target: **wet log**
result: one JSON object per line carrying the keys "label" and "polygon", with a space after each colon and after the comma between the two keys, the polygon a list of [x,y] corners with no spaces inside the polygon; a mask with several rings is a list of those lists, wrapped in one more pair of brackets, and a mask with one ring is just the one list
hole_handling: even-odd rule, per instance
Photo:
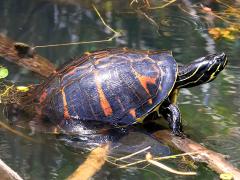
{"label": "wet log", "polygon": [[[172,135],[170,131],[166,130],[162,130],[153,133],[152,136],[164,143],[180,151],[191,154],[192,153],[198,152],[198,153],[190,156],[194,161],[198,162],[205,163],[214,171],[219,174],[229,174],[236,180],[240,179],[240,170],[235,167],[229,162],[226,160],[224,155],[208,149],[196,142],[188,138],[183,138]],[[99,171],[106,161],[109,150],[109,146],[103,146],[105,147],[100,147],[93,150],[87,158],[85,162],[79,166],[77,170],[70,176],[69,176],[68,180],[86,179],[90,179],[93,176]]]}
{"label": "wet log", "polygon": [[18,65],[26,68],[31,71],[35,72],[44,77],[49,77],[50,75],[51,74],[55,72],[55,67],[50,61],[43,57],[37,54],[34,50],[34,49],[27,45],[22,43],[18,43],[6,37],[2,34],[0,34],[0,56],[11,62],[12,62]]}
{"label": "wet log", "polygon": [[194,152],[202,152],[196,156],[193,156],[193,159],[198,162],[203,162],[207,164],[212,170],[220,174],[227,173],[228,173],[232,174],[235,180],[239,180],[240,178],[240,170],[235,167],[229,162],[226,160],[224,155],[210,150],[196,142],[188,138],[183,138],[172,135],[170,131],[165,130],[159,131],[158,131],[152,134],[154,137],[163,142],[179,150],[187,153]]}
{"label": "wet log", "polygon": [[0,159],[0,173],[1,177],[0,179],[3,180],[23,180],[19,175],[8,166]]}
{"label": "wet log", "polygon": [[95,149],[91,151],[86,160],[75,170],[73,174],[68,177],[67,180],[79,180],[79,179],[83,180],[87,180],[89,179],[100,170],[105,163],[107,156],[109,152],[109,145],[103,145],[105,146],[95,148]]}

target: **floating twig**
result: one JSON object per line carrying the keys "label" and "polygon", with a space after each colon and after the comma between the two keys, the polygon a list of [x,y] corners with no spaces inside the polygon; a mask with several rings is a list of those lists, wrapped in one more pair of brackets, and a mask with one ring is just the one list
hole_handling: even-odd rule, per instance
{"label": "floating twig", "polygon": [[153,159],[151,154],[149,152],[146,156],[146,159],[149,163],[158,167],[174,174],[189,176],[196,175],[198,174],[195,172],[184,172],[176,170],[165,165],[161,163],[154,160]]}
{"label": "floating twig", "polygon": [[[179,154],[175,155],[160,157],[153,157],[153,160],[163,160],[170,159],[178,157],[187,156],[195,155],[201,153],[201,151],[196,151],[198,152],[192,152]],[[120,166],[120,168],[127,168],[127,167],[139,164],[144,163],[148,160],[144,159],[143,160],[135,161],[137,162],[130,163],[123,165]]]}
{"label": "floating twig", "polygon": [[234,177],[234,179],[240,179],[240,170],[235,167],[224,158],[224,155],[221,154],[208,149],[207,148],[192,140],[187,138],[183,138],[172,135],[171,132],[170,132],[166,130],[162,130],[164,131],[159,131],[152,134],[155,138],[184,152],[190,153],[191,152],[201,151],[202,152],[198,154],[197,158],[193,158],[198,162],[203,162],[207,163],[210,168],[216,172],[220,174],[225,173],[231,173]]}
{"label": "floating twig", "polygon": [[158,30],[159,28],[159,26],[153,18],[152,18],[144,12],[140,10],[136,10],[136,12],[142,15],[152,24],[157,27]]}
{"label": "floating twig", "polygon": [[170,5],[175,2],[176,2],[176,0],[173,0],[169,1],[170,2],[163,4],[165,5],[154,7],[149,7],[147,8],[153,10],[158,9],[162,9]]}
{"label": "floating twig", "polygon": [[7,125],[1,121],[0,122],[0,126],[1,126],[5,129],[13,133],[13,134],[17,134],[16,135],[21,137],[32,142],[39,143],[39,142],[28,136],[27,136],[19,131],[15,130]]}
{"label": "floating twig", "polygon": [[[143,0],[143,1],[145,5],[143,7],[139,7],[141,8],[152,9],[150,10],[160,9],[164,8],[170,5],[175,2],[177,1],[175,0],[171,0],[168,2],[160,6],[151,7],[150,2],[147,0]],[[139,3],[138,0],[132,0],[130,4],[130,6],[133,6],[134,3],[138,4]]]}
{"label": "floating twig", "polygon": [[100,43],[109,42],[116,38],[120,37],[121,35],[122,37],[121,33],[116,31],[107,24],[104,20],[99,12],[95,6],[94,4],[93,7],[93,8],[97,14],[104,26],[112,32],[114,33],[113,36],[110,37],[106,39],[100,40],[87,41],[83,41],[67,43],[50,44],[46,45],[38,45],[33,47],[34,49],[39,48],[57,47],[63,46],[78,45],[85,44]]}
{"label": "floating twig", "polygon": [[116,159],[116,161],[127,159],[132,157],[145,151],[149,150],[151,147],[152,146],[149,146],[143,149],[128,155],[120,158]]}

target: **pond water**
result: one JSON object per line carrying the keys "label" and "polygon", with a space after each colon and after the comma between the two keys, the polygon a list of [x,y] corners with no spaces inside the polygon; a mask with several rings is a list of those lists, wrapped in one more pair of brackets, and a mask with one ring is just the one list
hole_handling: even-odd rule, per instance
{"label": "pond water", "polygon": [[[102,1],[54,0],[0,0],[0,32],[17,41],[28,43],[34,46],[69,42],[103,40],[112,37],[113,33],[103,25],[93,9],[92,4],[96,6],[105,21],[114,29],[122,33],[123,36],[108,42],[58,47],[38,48],[36,52],[49,59],[59,67],[71,58],[80,56],[82,52],[112,47],[127,47],[137,49],[164,49],[171,50],[176,60],[180,63],[187,63],[199,57],[212,53],[223,52],[227,54],[229,61],[228,67],[213,82],[190,89],[183,89],[178,100],[183,120],[185,133],[193,139],[209,148],[230,156],[230,161],[240,169],[240,123],[239,119],[240,113],[240,64],[239,57],[240,53],[239,19],[232,14],[230,19],[223,12],[230,14],[228,7],[220,3],[213,3],[209,0],[201,4],[197,1],[181,0],[159,9],[152,9],[140,8],[141,1],[137,4],[133,1],[130,7],[130,1],[106,0]],[[70,175],[86,157],[86,153],[80,153],[76,147],[70,147],[60,141],[54,135],[41,133],[32,135],[36,139],[42,143],[32,142],[1,128],[0,133],[0,158],[16,171],[25,179],[64,179]],[[107,162],[101,171],[95,175],[93,179],[208,179],[218,179],[218,175],[203,165],[197,164],[197,177],[190,177],[176,176],[148,165],[144,170],[141,166],[127,169],[119,169]],[[155,151],[159,149],[159,155],[175,153],[179,153],[141,133],[133,132],[126,138],[122,140],[120,150],[113,152],[112,156],[128,154],[131,146],[139,150],[150,145],[155,147]],[[38,83],[39,77],[28,71],[6,62],[0,58],[0,63],[8,67],[10,74],[8,79],[21,84]],[[183,160],[167,160],[164,162],[172,167],[188,170],[189,166],[184,165]],[[149,0],[152,7],[162,6],[165,2],[154,0]],[[240,2],[231,1],[231,6],[240,11]],[[31,137],[31,130],[19,128],[16,129]],[[209,9],[202,7],[207,5],[210,7],[214,14],[209,13]],[[1,121],[7,121],[1,112]],[[215,27],[223,28],[220,33]],[[213,36],[221,36],[216,40]]]}

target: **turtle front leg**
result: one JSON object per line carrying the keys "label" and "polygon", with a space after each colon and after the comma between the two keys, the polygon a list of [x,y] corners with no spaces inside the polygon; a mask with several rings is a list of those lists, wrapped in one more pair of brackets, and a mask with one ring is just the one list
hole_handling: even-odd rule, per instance
{"label": "turtle front leg", "polygon": [[169,125],[169,126],[172,130],[172,133],[177,136],[184,136],[182,129],[182,127],[181,116],[180,111],[177,105],[171,103],[169,99],[166,99],[162,104],[159,110],[159,113],[168,121]]}
{"label": "turtle front leg", "polygon": [[176,105],[177,104],[177,100],[179,93],[179,89],[177,88],[175,88],[171,93],[169,97],[171,102],[171,103]]}

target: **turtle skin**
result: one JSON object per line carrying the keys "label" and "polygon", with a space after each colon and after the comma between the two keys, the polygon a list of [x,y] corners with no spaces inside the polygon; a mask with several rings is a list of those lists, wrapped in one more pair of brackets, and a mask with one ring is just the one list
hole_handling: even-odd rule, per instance
{"label": "turtle skin", "polygon": [[73,61],[58,71],[50,77],[38,91],[37,99],[38,103],[38,113],[64,129],[71,127],[76,122],[82,122],[86,123],[90,121],[106,122],[110,124],[129,125],[133,124],[153,111],[168,97],[172,90],[176,81],[178,67],[176,62],[170,52],[132,50],[125,48],[109,49],[86,53],[81,57]]}

